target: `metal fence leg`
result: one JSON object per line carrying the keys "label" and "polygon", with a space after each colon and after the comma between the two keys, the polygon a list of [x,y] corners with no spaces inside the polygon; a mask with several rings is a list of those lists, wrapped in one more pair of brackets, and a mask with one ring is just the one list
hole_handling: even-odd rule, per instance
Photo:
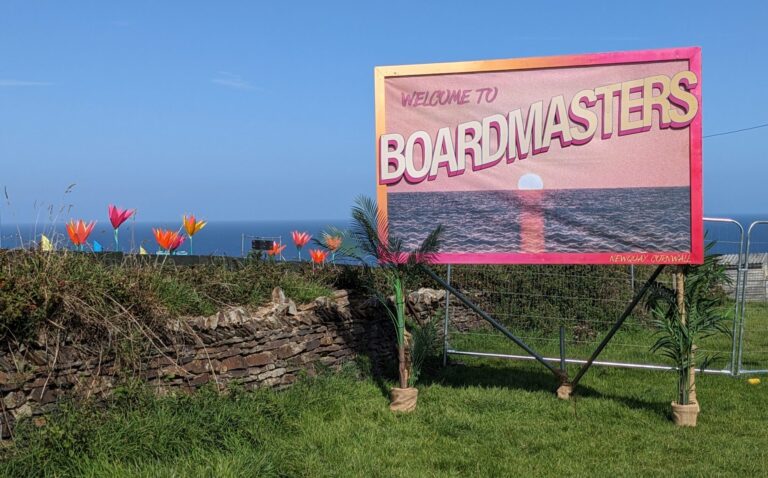
{"label": "metal fence leg", "polygon": [[740,374],[741,360],[741,344],[740,340],[743,333],[744,312],[746,304],[744,291],[746,287],[748,268],[742,266],[742,260],[746,262],[746,258],[742,258],[740,251],[739,262],[737,269],[736,278],[735,307],[732,325],[732,346],[730,366],[732,376],[737,376]]}
{"label": "metal fence leg", "polygon": [[[443,354],[443,367],[447,366],[448,353],[447,352],[449,348],[449,336],[448,338],[449,326],[450,314],[449,310],[450,300],[450,294],[447,288],[445,291],[444,331],[444,339],[443,343],[444,347]],[[451,280],[451,275],[452,269],[450,263],[447,267],[447,276],[446,281],[450,286]]]}
{"label": "metal fence leg", "polygon": [[566,353],[565,346],[566,348],[565,339],[565,327],[560,325],[559,332],[559,337],[560,365],[560,369],[564,377],[567,377],[566,362]]}

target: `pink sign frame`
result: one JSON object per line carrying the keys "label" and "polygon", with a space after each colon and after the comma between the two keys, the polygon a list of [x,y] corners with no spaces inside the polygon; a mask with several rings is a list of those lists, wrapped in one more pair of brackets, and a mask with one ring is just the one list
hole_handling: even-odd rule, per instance
{"label": "pink sign frame", "polygon": [[662,251],[599,252],[446,252],[438,254],[436,263],[447,264],[474,263],[479,264],[702,264],[704,254],[702,200],[702,106],[701,51],[699,47],[665,49],[513,59],[375,67],[375,95],[377,200],[382,214],[387,215],[390,184],[383,183],[380,176],[381,150],[379,144],[383,135],[387,134],[386,87],[389,80],[398,78],[492,72],[526,71],[606,65],[623,65],[680,61],[686,61],[690,71],[696,74],[699,83],[690,92],[698,100],[698,112],[688,125],[690,206],[690,251]]}

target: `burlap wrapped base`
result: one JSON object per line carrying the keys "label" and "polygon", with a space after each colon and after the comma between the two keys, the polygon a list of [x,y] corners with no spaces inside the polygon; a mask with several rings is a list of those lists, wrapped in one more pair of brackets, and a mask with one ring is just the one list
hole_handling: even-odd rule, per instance
{"label": "burlap wrapped base", "polygon": [[557,390],[557,397],[562,400],[569,400],[573,392],[573,385],[569,383],[562,383]]}
{"label": "burlap wrapped base", "polygon": [[416,407],[418,395],[418,388],[392,388],[391,393],[390,411],[407,412],[413,411]]}
{"label": "burlap wrapped base", "polygon": [[695,427],[697,423],[697,418],[699,411],[699,407],[697,403],[694,403],[686,405],[680,405],[675,402],[672,402],[672,418],[674,423],[679,426],[691,427]]}

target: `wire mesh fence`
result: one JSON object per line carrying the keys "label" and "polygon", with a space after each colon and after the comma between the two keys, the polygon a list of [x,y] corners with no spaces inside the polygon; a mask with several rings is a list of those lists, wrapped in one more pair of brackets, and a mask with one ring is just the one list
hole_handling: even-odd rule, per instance
{"label": "wire mesh fence", "polygon": [[[655,269],[650,266],[586,266],[542,265],[538,266],[452,265],[449,282],[473,302],[551,362],[565,361],[568,368],[586,361]],[[740,312],[740,266],[743,255],[743,229],[736,221],[711,219],[706,224],[713,226],[707,240],[716,241],[717,246],[709,251],[723,258],[731,281],[720,291],[724,297],[722,313],[727,316],[732,335],[704,339],[698,345],[698,355],[712,358],[705,371],[715,373],[733,373],[736,354],[738,327]],[[475,314],[457,300],[449,298],[447,303],[445,348],[447,355],[467,355],[519,359],[532,359],[494,327],[466,318]],[[651,314],[641,301],[595,364],[635,368],[670,369],[672,364],[650,350],[656,339],[651,323]],[[667,268],[656,281],[673,288],[672,268]],[[745,333],[745,344],[753,345],[756,340]],[[768,312],[768,302],[762,305]]]}

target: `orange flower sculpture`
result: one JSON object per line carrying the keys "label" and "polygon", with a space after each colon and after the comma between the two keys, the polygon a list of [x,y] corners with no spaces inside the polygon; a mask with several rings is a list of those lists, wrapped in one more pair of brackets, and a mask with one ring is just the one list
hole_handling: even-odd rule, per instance
{"label": "orange flower sculpture", "polygon": [[152,231],[158,244],[162,250],[164,250],[171,254],[182,245],[185,239],[184,235],[178,232],[170,230],[165,230],[157,228],[153,228]]}
{"label": "orange flower sculpture", "polygon": [[304,246],[310,241],[311,237],[307,232],[300,232],[296,230],[292,232],[292,238],[296,247],[298,251],[299,257],[299,261],[301,261],[301,251]]}
{"label": "orange flower sculpture", "polygon": [[338,236],[327,236],[325,239],[325,245],[330,251],[335,253],[341,246],[343,241],[342,237]]}
{"label": "orange flower sculpture", "polygon": [[282,252],[286,247],[286,245],[281,245],[280,243],[276,242],[273,241],[273,244],[271,248],[266,251],[267,255],[271,257],[280,257],[280,256]]}
{"label": "orange flower sculpture", "polygon": [[328,252],[320,249],[310,249],[309,253],[314,266],[316,264],[323,264],[327,258]]}
{"label": "orange flower sculpture", "polygon": [[65,226],[70,239],[74,245],[78,247],[82,251],[89,235],[91,234],[96,222],[92,221],[87,224],[82,220],[75,221],[71,219],[69,223]]}
{"label": "orange flower sculpture", "polygon": [[331,262],[335,265],[335,255],[341,246],[343,242],[343,237],[340,235],[335,235],[329,234],[324,232],[322,244],[331,252]]}
{"label": "orange flower sculpture", "polygon": [[183,224],[186,231],[189,237],[190,241],[190,256],[193,252],[193,236],[207,225],[206,221],[196,219],[195,216],[190,214],[189,216],[185,215],[183,217]]}

